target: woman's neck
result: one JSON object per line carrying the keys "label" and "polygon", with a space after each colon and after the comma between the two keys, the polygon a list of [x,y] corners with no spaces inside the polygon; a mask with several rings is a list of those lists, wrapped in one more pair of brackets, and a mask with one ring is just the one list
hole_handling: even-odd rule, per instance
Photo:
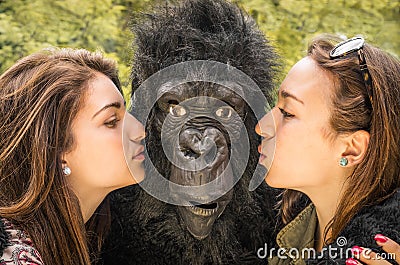
{"label": "woman's neck", "polygon": [[[315,240],[316,238],[315,244],[315,248],[317,251],[321,251],[324,245],[325,234],[325,230],[330,222],[334,216],[337,205],[332,200],[331,202],[325,201],[324,202],[312,200],[316,208],[318,223],[317,229],[315,233]],[[328,238],[330,234],[330,230],[326,235]]]}
{"label": "woman's neck", "polygon": [[109,191],[97,191],[99,190],[94,191],[94,189],[85,189],[81,187],[79,188],[81,189],[75,189],[73,190],[75,194],[78,198],[82,215],[83,219],[85,223],[89,220],[97,208],[105,198]]}
{"label": "woman's neck", "polygon": [[314,190],[310,190],[304,193],[308,196],[315,206],[318,220],[318,224],[317,229],[315,233],[315,248],[317,251],[321,251],[324,245],[324,240],[326,235],[329,238],[331,231],[328,230],[327,234],[325,235],[325,230],[334,216],[341,196],[342,186],[337,185],[336,187],[330,185],[329,187],[323,188],[319,187]]}
{"label": "woman's neck", "polygon": [[78,195],[79,200],[82,214],[84,222],[86,223],[91,217],[97,208],[106,196],[106,195],[99,194],[101,195],[96,194],[92,194],[92,196],[87,196],[87,194],[82,198]]}

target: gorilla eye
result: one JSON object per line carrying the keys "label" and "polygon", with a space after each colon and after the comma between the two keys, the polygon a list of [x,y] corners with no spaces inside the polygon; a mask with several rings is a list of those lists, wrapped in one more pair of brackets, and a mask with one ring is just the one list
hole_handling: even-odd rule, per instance
{"label": "gorilla eye", "polygon": [[225,107],[221,107],[217,109],[215,113],[217,117],[221,118],[225,118],[226,119],[231,117],[232,113],[232,108],[227,106],[223,106]]}
{"label": "gorilla eye", "polygon": [[185,115],[186,115],[187,112],[185,108],[181,106],[173,104],[172,103],[169,107],[169,113],[174,116],[177,117],[181,117]]}

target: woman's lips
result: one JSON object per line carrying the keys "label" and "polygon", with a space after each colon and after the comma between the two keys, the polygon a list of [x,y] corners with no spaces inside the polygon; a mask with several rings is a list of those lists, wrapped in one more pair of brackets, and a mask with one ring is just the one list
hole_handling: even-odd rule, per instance
{"label": "woman's lips", "polygon": [[142,161],[146,158],[145,157],[143,151],[142,153],[140,153],[132,158],[135,160]]}
{"label": "woman's lips", "polygon": [[266,157],[267,156],[262,153],[262,148],[260,144],[258,147],[258,152],[260,153],[259,162],[260,164]]}
{"label": "woman's lips", "polygon": [[133,160],[142,161],[145,159],[144,150],[144,146],[141,146],[136,153],[132,158]]}

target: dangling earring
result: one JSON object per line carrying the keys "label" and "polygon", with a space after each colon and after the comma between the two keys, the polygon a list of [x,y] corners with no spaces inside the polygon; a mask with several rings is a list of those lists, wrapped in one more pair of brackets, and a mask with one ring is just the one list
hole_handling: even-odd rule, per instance
{"label": "dangling earring", "polygon": [[348,159],[346,157],[342,157],[340,160],[339,164],[341,164],[339,165],[343,167],[347,166],[348,162]]}
{"label": "dangling earring", "polygon": [[67,166],[66,166],[62,169],[65,176],[69,176],[71,173],[71,169]]}

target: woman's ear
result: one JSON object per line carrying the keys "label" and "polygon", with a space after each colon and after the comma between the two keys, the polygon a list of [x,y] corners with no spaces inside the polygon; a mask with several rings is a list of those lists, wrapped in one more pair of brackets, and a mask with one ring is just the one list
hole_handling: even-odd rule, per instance
{"label": "woman's ear", "polygon": [[68,163],[68,156],[66,152],[63,152],[60,157],[61,159],[62,165],[63,167],[67,165]]}
{"label": "woman's ear", "polygon": [[68,165],[67,161],[63,159],[62,160],[62,166],[63,168]]}
{"label": "woman's ear", "polygon": [[345,137],[344,142],[345,140],[345,149],[342,154],[341,153],[342,158],[346,158],[349,166],[353,166],[358,164],[362,161],[365,156],[368,146],[370,138],[370,134],[366,131],[363,130],[359,130]]}
{"label": "woman's ear", "polygon": [[65,176],[69,176],[71,174],[71,170],[68,164],[68,155],[66,155],[65,153],[61,155],[62,169]]}

